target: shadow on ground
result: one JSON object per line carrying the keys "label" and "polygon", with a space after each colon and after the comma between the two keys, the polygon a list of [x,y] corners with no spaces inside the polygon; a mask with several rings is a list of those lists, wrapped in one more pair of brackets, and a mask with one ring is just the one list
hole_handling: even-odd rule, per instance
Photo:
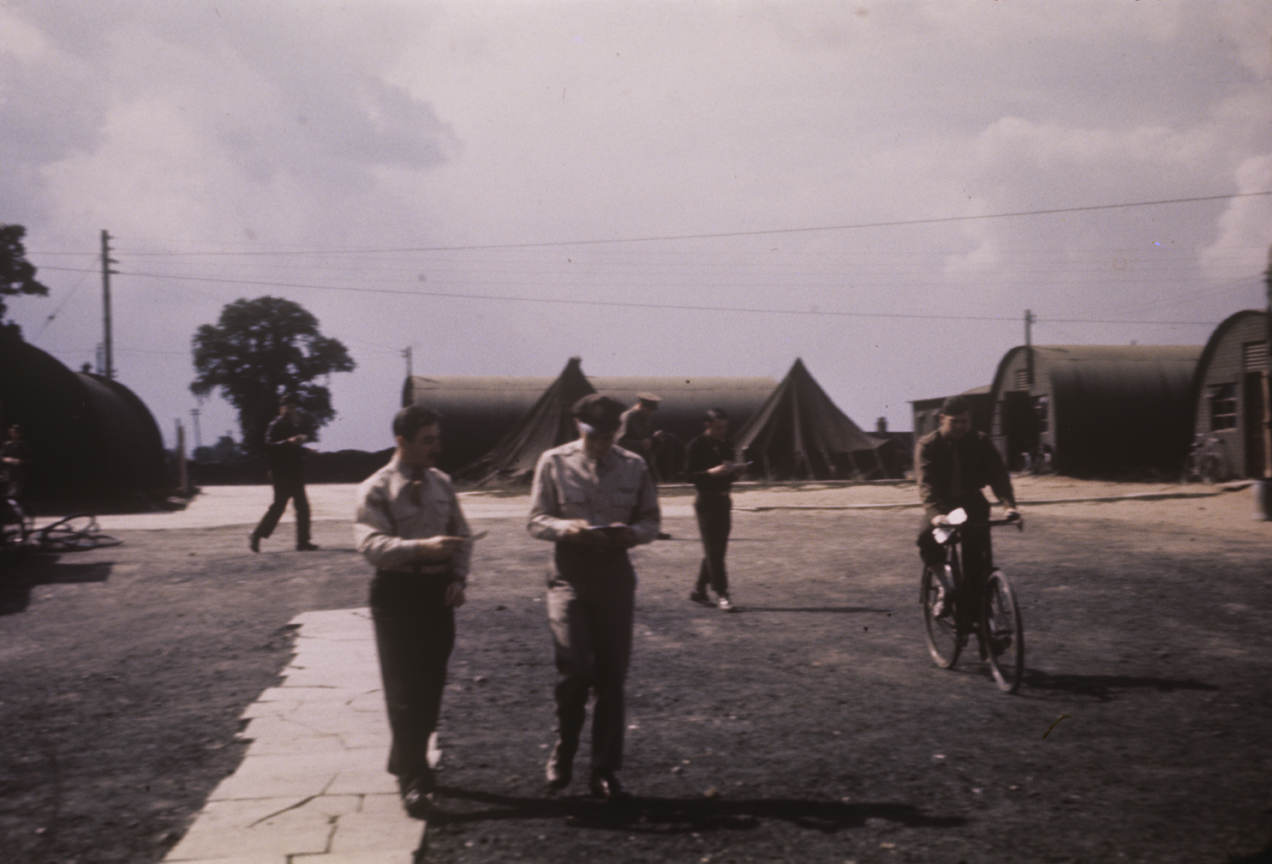
{"label": "shadow on ground", "polygon": [[784,821],[797,827],[829,834],[865,826],[868,819],[882,819],[909,827],[948,828],[966,825],[964,818],[926,815],[912,805],[891,803],[851,803],[786,798],[764,799],[689,798],[683,799],[635,797],[611,803],[587,797],[519,797],[440,786],[438,791],[450,802],[465,802],[470,805],[485,805],[483,809],[442,809],[430,819],[430,825],[440,826],[525,819],[561,819],[576,827],[670,835],[696,832],[750,830],[766,819]]}
{"label": "shadow on ground", "polygon": [[1149,676],[1054,674],[1037,670],[1027,669],[1019,695],[1027,697],[1046,698],[1059,695],[1092,699],[1101,702],[1109,702],[1115,699],[1118,691],[1141,688],[1153,689],[1166,694],[1180,690],[1215,691],[1222,689],[1217,686],[1189,679],[1172,679]]}
{"label": "shadow on ground", "polygon": [[34,554],[23,555],[20,559],[6,561],[0,573],[0,616],[24,612],[29,607],[31,590],[38,585],[100,583],[107,581],[113,567],[113,562],[99,562],[78,564],[61,562],[58,555]]}

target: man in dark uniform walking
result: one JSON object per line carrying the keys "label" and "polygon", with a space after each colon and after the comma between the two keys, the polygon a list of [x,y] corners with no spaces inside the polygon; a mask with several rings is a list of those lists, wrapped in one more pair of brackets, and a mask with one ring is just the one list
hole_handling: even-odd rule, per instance
{"label": "man in dark uniform walking", "polygon": [[253,552],[260,552],[260,541],[271,536],[290,499],[293,503],[296,514],[296,548],[300,551],[311,551],[319,548],[310,541],[310,508],[306,493],[303,475],[304,444],[309,436],[300,428],[296,398],[290,395],[281,397],[279,415],[268,426],[265,435],[265,447],[274,494],[273,502],[249,538],[249,546]]}
{"label": "man in dark uniform walking", "polygon": [[[686,449],[685,477],[696,487],[694,507],[705,553],[690,600],[706,605],[715,605],[723,611],[735,611],[730,597],[725,558],[731,526],[731,488],[737,468],[734,449],[728,441],[729,417],[724,409],[714,408],[707,411],[704,420],[704,432],[689,443]],[[714,604],[707,592],[708,586],[717,594]]]}

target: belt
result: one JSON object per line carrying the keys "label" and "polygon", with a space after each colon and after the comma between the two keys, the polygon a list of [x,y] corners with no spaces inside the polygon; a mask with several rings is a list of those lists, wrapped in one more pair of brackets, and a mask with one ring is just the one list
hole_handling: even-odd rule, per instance
{"label": "belt", "polygon": [[377,569],[377,574],[409,575],[422,576],[442,576],[450,574],[453,570],[450,566],[442,564],[415,564],[411,568],[401,569],[381,568]]}

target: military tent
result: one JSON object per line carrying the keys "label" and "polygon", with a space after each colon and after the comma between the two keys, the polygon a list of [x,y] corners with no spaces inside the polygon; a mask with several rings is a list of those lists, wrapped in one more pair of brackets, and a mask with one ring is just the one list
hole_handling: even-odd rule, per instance
{"label": "military tent", "polygon": [[595,391],[581,370],[581,359],[572,357],[558,378],[551,384],[523,417],[515,423],[489,453],[457,472],[456,480],[478,484],[499,483],[521,483],[530,481],[540,453],[578,437],[572,418],[571,408],[577,400]]}
{"label": "military tent", "polygon": [[812,377],[801,360],[797,359],[786,376],[762,406],[734,436],[734,446],[752,465],[749,472],[771,479],[882,479],[888,475],[878,452],[881,442],[865,433],[838,408]]}

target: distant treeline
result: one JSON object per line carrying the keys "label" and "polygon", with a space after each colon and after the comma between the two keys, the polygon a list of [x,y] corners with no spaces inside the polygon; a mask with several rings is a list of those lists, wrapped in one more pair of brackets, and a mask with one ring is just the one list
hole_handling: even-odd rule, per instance
{"label": "distant treeline", "polygon": [[[388,462],[394,451],[389,448],[378,452],[351,450],[310,453],[305,459],[305,477],[307,483],[359,483]],[[263,457],[244,457],[230,460],[201,460],[188,462],[191,482],[196,486],[211,485],[260,485],[269,483],[267,463]]]}

